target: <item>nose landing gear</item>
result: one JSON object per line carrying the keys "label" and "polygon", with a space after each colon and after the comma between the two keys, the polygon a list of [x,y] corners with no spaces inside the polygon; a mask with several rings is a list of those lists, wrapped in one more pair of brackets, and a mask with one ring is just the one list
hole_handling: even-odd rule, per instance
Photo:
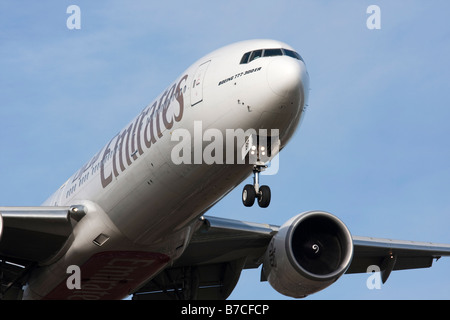
{"label": "nose landing gear", "polygon": [[261,208],[265,208],[269,206],[271,198],[271,192],[270,188],[266,185],[259,186],[259,176],[260,172],[264,171],[267,167],[266,165],[254,165],[253,169],[254,181],[253,185],[249,184],[245,185],[243,189],[242,196],[242,201],[245,207],[250,207],[254,205],[255,199],[258,199],[258,204]]}

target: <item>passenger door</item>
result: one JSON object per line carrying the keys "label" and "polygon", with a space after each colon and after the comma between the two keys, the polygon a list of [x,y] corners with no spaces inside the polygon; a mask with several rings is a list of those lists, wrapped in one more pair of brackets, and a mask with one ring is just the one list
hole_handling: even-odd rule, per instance
{"label": "passenger door", "polygon": [[199,103],[203,100],[203,84],[205,75],[210,62],[210,60],[200,65],[195,74],[192,86],[191,95],[191,106],[193,106]]}

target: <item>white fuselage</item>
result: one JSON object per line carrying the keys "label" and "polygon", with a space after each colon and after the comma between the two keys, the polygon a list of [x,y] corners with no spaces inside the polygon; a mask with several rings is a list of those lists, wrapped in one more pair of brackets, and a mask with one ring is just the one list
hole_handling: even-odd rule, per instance
{"label": "white fuselage", "polygon": [[[180,256],[188,244],[197,220],[201,215],[251,174],[253,165],[224,162],[208,163],[202,159],[203,149],[197,150],[198,142],[204,150],[213,140],[205,132],[221,133],[225,141],[227,130],[267,129],[269,136],[271,129],[278,129],[282,148],[292,136],[301,119],[309,90],[309,78],[303,61],[287,55],[268,56],[241,63],[243,54],[261,49],[292,48],[281,42],[269,40],[255,40],[237,43],[215,51],[199,60],[190,67],[113,138],[89,161],[51,196],[43,205],[84,205],[88,213],[74,228],[74,233],[59,254],[35,270],[24,293],[25,299],[115,299],[124,297]],[[82,289],[67,289],[67,269],[70,264],[81,267]],[[190,134],[192,149],[183,149],[183,154],[172,152],[180,143],[179,132]],[[242,146],[235,144],[236,160]],[[180,163],[178,156],[192,161]]]}

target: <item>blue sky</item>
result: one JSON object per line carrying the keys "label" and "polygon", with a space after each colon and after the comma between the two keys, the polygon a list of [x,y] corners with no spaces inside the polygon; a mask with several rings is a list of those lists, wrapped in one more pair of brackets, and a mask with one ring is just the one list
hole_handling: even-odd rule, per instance
{"label": "blue sky", "polygon": [[[272,203],[268,209],[244,208],[240,199],[241,187],[237,188],[211,210],[209,214],[243,220],[281,224],[300,212],[316,209],[329,211],[342,219],[354,235],[450,243],[450,147],[450,87],[448,77],[450,73],[450,26],[448,19],[449,1],[260,1],[69,1],[23,2],[0,0],[0,206],[40,204],[193,62],[210,51],[236,41],[258,38],[269,38],[281,40],[293,46],[305,59],[311,78],[309,107],[301,127],[280,156],[280,169],[277,175],[261,178],[272,188]],[[367,275],[345,275],[329,288],[306,299],[450,299],[450,259],[441,258],[431,269],[394,272],[381,290],[369,290],[366,286]],[[259,283],[259,269],[244,271],[231,299],[285,299],[265,283]],[[81,30],[70,30],[66,27],[67,7],[75,3],[81,8]],[[367,6],[377,4],[381,10],[381,30],[369,30],[366,26]]]}

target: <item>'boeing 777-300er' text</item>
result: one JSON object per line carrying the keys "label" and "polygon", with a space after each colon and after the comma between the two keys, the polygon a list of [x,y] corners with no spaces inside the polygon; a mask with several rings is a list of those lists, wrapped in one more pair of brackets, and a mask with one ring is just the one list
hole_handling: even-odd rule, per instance
{"label": "'boeing 777-300er' text", "polygon": [[208,216],[204,213],[252,174],[254,183],[245,185],[242,192],[243,205],[266,207],[270,205],[270,187],[260,184],[260,174],[289,141],[302,120],[309,93],[309,77],[304,60],[293,48],[282,42],[270,40],[253,40],[236,43],[217,50],[200,59],[185,71],[120,131],[39,207],[0,207],[0,241],[1,299],[121,299],[133,294],[133,299],[226,299],[234,288],[243,269],[262,267],[261,280],[269,282],[274,289],[287,296],[300,298],[324,289],[345,273],[365,273],[372,264],[380,267],[382,282],[386,281],[392,270],[429,267],[435,258],[450,255],[450,245],[360,237],[352,236],[343,222],[332,214],[322,211],[310,211],[296,215],[281,226],[246,222]]}

